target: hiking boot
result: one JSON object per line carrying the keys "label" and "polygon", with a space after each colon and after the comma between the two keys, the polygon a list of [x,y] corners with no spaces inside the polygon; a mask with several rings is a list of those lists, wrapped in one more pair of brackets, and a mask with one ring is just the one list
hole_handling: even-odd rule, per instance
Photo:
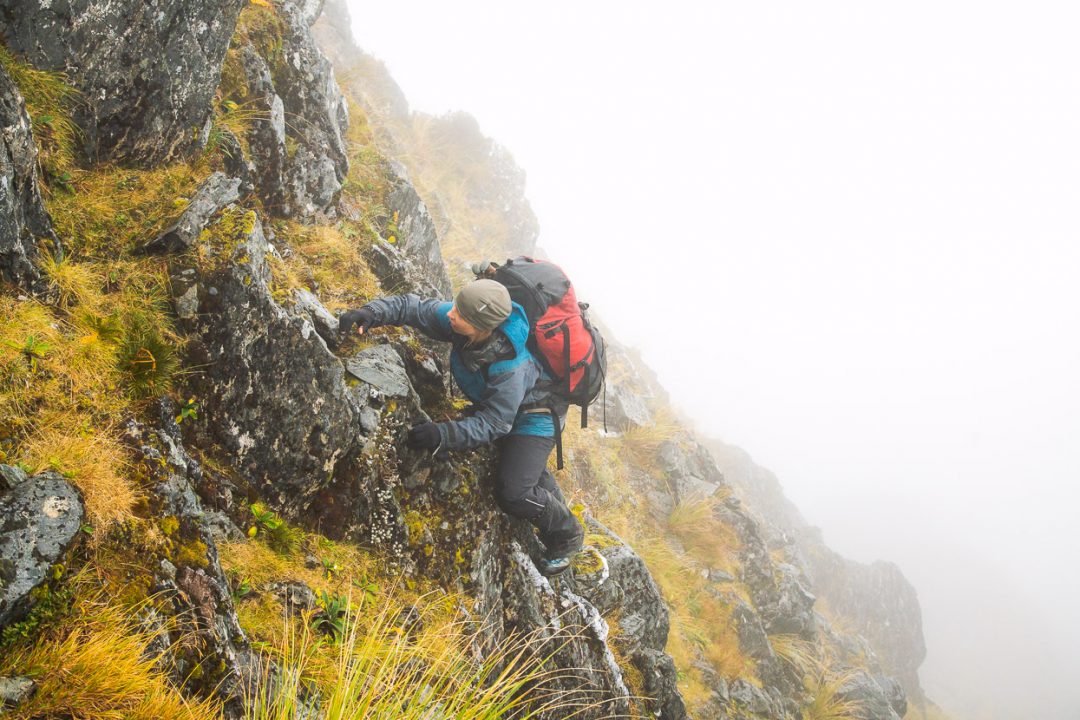
{"label": "hiking boot", "polygon": [[537,567],[541,574],[547,577],[558,575],[568,569],[571,565],[572,558],[569,556],[562,556],[564,557],[544,558],[537,563]]}
{"label": "hiking boot", "polygon": [[544,557],[548,558],[558,558],[571,557],[582,549],[584,537],[584,533],[579,526],[576,533],[567,538],[555,540],[547,540],[541,539],[545,547]]}

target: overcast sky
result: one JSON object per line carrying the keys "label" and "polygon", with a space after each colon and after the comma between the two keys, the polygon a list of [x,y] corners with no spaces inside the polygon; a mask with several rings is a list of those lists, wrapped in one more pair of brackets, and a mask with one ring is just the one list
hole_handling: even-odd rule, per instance
{"label": "overcast sky", "polygon": [[922,676],[932,696],[972,718],[1077,719],[1080,701],[1077,508],[1080,480],[1080,54],[1078,14],[1071,3],[919,2],[725,2],[453,3],[401,0],[352,6],[357,43],[385,61],[415,110],[470,112],[528,173],[528,195],[541,221],[541,247],[565,268],[623,342],[639,347],[675,400],[705,431],[744,448],[779,476],[789,495],[835,549],[858,560],[889,559],[899,563],[920,594],[930,653]]}

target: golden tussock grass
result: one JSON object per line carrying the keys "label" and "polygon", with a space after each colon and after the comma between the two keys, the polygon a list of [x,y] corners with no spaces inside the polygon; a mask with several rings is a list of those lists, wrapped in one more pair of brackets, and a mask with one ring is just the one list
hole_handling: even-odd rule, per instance
{"label": "golden tussock grass", "polygon": [[705,661],[724,677],[757,680],[753,661],[741,652],[736,630],[731,619],[729,604],[711,588],[709,583],[694,567],[694,561],[679,552],[661,537],[637,539],[632,545],[645,561],[670,607],[671,628],[667,650],[676,662],[676,666],[688,674],[687,692],[691,696],[704,691],[694,685],[702,683],[699,671],[693,669],[696,661]]}
{"label": "golden tussock grass", "polygon": [[76,260],[91,258],[117,258],[140,243],[152,240],[179,216],[196,187],[211,171],[205,164],[177,163],[153,170],[139,170],[106,165],[72,172],[71,192],[55,192],[46,203],[56,231]]}
{"label": "golden tussock grass", "polygon": [[775,654],[801,677],[805,677],[811,674],[821,667],[824,660],[819,648],[813,643],[797,635],[791,634],[778,634],[768,636],[769,643]]}
{"label": "golden tussock grass", "polygon": [[[69,477],[82,490],[92,524],[104,524],[127,517],[138,493],[128,469],[128,452],[119,438],[118,425],[134,413],[143,381],[148,387],[167,388],[171,369],[163,364],[153,373],[136,374],[124,361],[125,353],[142,353],[142,343],[152,341],[157,356],[170,351],[175,340],[158,299],[162,295],[155,269],[131,268],[129,263],[80,264],[69,259],[46,262],[46,275],[54,285],[60,304],[54,308],[35,301],[0,296],[0,313],[7,319],[0,331],[0,460],[27,464],[33,470],[55,469]],[[134,333],[139,326],[153,331]],[[110,289],[109,273],[116,273]]]}
{"label": "golden tussock grass", "polygon": [[84,435],[70,434],[66,428],[44,428],[33,434],[23,446],[23,456],[28,464],[37,470],[50,469],[69,477],[82,493],[89,521],[96,526],[128,518],[136,500],[136,491],[126,473],[129,463],[127,452],[112,432],[97,431]]}
{"label": "golden tussock grass", "polygon": [[327,567],[307,568],[304,561],[304,553],[298,551],[284,554],[274,550],[259,539],[222,542],[218,544],[219,556],[224,569],[257,585],[276,580],[295,580],[304,582],[313,588],[344,591],[355,581],[371,576],[379,566],[379,560],[352,545],[334,542],[313,534],[307,534],[301,542],[321,561],[325,561],[331,569],[336,566],[338,570],[331,573],[333,577],[327,578]]}
{"label": "golden tussock grass", "polygon": [[692,557],[711,568],[719,568],[733,575],[737,574],[740,544],[735,531],[716,518],[715,510],[731,492],[726,488],[712,496],[685,499],[676,505],[667,518],[667,527],[680,541]]}
{"label": "golden tussock grass", "polygon": [[[546,661],[562,642],[552,643],[534,634],[493,646],[486,640],[477,622],[452,610],[454,596],[436,595],[418,597],[407,620],[393,603],[371,612],[357,606],[344,613],[340,638],[332,645],[313,637],[306,624],[284,620],[279,642],[265,649],[282,668],[278,679],[261,683],[249,701],[248,720],[295,720],[302,716],[295,697],[312,680],[323,698],[320,708],[327,718],[381,717],[419,720],[433,717],[433,713],[462,720],[494,720],[508,716],[528,718],[545,711],[567,717],[591,703],[587,687],[576,699],[546,689],[548,681],[571,678],[574,670],[551,670]],[[316,655],[328,652],[333,662],[317,673],[312,663]]]}
{"label": "golden tussock grass", "polygon": [[279,236],[284,237],[293,251],[292,257],[273,264],[276,292],[280,283],[289,290],[298,287],[317,288],[320,299],[331,311],[360,306],[381,294],[379,283],[363,257],[360,233],[352,224],[342,222],[335,226],[306,226],[290,221],[279,227]]}
{"label": "golden tussock grass", "polygon": [[810,701],[802,710],[802,720],[855,720],[862,716],[863,704],[855,700],[843,697],[840,690],[856,676],[858,671],[850,670],[833,673],[821,668],[805,678],[804,682]]}
{"label": "golden tussock grass", "polygon": [[103,279],[99,271],[91,265],[73,263],[69,258],[58,260],[53,256],[48,255],[42,261],[41,268],[55,293],[58,305],[61,309],[68,310],[77,305],[84,305],[97,299],[100,294],[100,288],[103,284]]}
{"label": "golden tussock grass", "polygon": [[221,717],[221,709],[216,703],[185,698],[167,679],[147,650],[154,637],[139,629],[133,617],[117,608],[95,601],[82,601],[76,609],[75,616],[65,631],[43,638],[32,647],[13,652],[0,659],[0,674],[23,674],[32,676],[38,685],[35,695],[5,716],[14,720],[61,717],[77,720],[126,720],[130,718],[159,718],[163,720],[215,720]]}
{"label": "golden tussock grass", "polygon": [[652,424],[640,427],[634,427],[622,434],[621,439],[621,450],[633,457],[638,467],[656,476],[659,472],[656,454],[665,442],[678,439],[681,429],[672,412],[666,409],[662,409],[655,413]]}
{"label": "golden tussock grass", "polygon": [[[249,698],[248,720],[293,720],[302,716],[296,698],[303,688],[317,688],[322,699],[321,709],[328,718],[372,717],[427,718],[436,706],[447,717],[474,718],[529,717],[528,703],[551,710],[567,702],[545,690],[545,682],[574,671],[548,669],[545,659],[561,642],[528,637],[492,646],[482,631],[486,621],[469,614],[470,601],[462,596],[415,587],[415,583],[379,574],[385,566],[379,558],[349,545],[332,542],[315,534],[306,534],[301,544],[306,548],[284,553],[273,551],[258,533],[254,539],[220,544],[221,563],[237,584],[251,589],[237,603],[238,616],[254,647],[276,662],[282,673],[275,679],[266,678]],[[282,602],[264,587],[269,581],[301,580],[320,594],[322,609],[287,619]],[[325,615],[334,614],[334,632],[328,636],[316,631],[314,621],[321,617],[322,629],[330,628]],[[307,568],[303,558],[310,552],[323,561],[323,567]]]}

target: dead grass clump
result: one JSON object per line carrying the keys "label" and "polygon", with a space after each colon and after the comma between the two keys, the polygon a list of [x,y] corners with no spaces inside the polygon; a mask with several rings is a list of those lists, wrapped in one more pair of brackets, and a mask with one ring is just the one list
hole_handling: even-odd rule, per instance
{"label": "dead grass clump", "polygon": [[[0,329],[0,451],[5,462],[22,462],[35,471],[53,469],[70,477],[83,493],[92,523],[105,524],[128,517],[137,492],[128,467],[128,454],[116,428],[133,412],[135,399],[140,396],[138,371],[124,364],[125,346],[137,356],[147,345],[131,332],[133,318],[125,314],[125,292],[105,293],[93,287],[104,275],[96,270],[84,275],[63,271],[75,279],[68,283],[70,314],[59,313],[37,301],[0,297],[0,310],[8,320]],[[149,384],[161,388],[176,366],[158,364]],[[134,315],[148,326],[152,324],[159,335],[168,324],[163,317]],[[164,352],[155,345],[158,357]]]}
{"label": "dead grass clump", "polygon": [[[385,604],[378,612],[363,612],[363,607],[350,604],[340,617],[340,637],[332,646],[313,638],[307,624],[286,621],[279,643],[266,648],[282,670],[275,679],[267,677],[248,699],[250,720],[291,720],[300,717],[297,699],[314,685],[323,699],[320,709],[327,717],[430,718],[432,712],[464,720],[493,720],[504,717],[534,717],[542,712],[568,717],[593,702],[589,688],[569,694],[547,689],[547,681],[566,682],[574,670],[549,669],[547,661],[560,644],[535,634],[493,645],[481,634],[481,625],[453,608],[458,607],[453,596],[437,594],[416,598],[406,614],[394,603]],[[314,669],[314,658],[329,649],[333,656],[328,673]],[[571,631],[565,641],[577,638]]]}
{"label": "dead grass clump", "polygon": [[61,309],[68,310],[75,306],[96,300],[99,295],[103,280],[95,268],[91,266],[72,262],[70,258],[59,259],[47,254],[40,265],[56,295],[58,305]]}
{"label": "dead grass clump", "polygon": [[804,683],[811,701],[802,709],[802,720],[854,720],[863,716],[863,703],[844,696],[841,690],[857,676],[858,670],[850,670],[834,673],[820,667],[817,671],[806,677]]}
{"label": "dead grass clump", "polygon": [[360,232],[353,223],[341,222],[334,226],[308,226],[290,221],[278,227],[278,233],[289,245],[293,252],[290,258],[272,263],[275,285],[275,294],[282,301],[289,300],[287,291],[299,287],[318,288],[321,301],[332,311],[358,307],[381,294],[379,282],[363,257]]}
{"label": "dead grass clump", "polygon": [[823,661],[817,648],[814,644],[794,634],[777,634],[768,636],[770,645],[776,655],[787,664],[801,677],[805,677],[816,671],[821,665]]}

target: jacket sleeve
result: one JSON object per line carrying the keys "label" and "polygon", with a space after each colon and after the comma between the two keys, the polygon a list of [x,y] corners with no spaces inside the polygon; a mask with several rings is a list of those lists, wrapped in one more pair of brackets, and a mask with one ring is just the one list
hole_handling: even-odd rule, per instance
{"label": "jacket sleeve", "polygon": [[432,339],[447,341],[453,340],[448,315],[453,303],[432,299],[422,299],[413,294],[407,294],[382,298],[367,303],[364,307],[374,311],[378,325],[406,325],[416,328]]}
{"label": "jacket sleeve", "polygon": [[442,450],[465,450],[489,443],[510,432],[527,389],[527,377],[523,367],[489,377],[478,411],[471,417],[437,424]]}

